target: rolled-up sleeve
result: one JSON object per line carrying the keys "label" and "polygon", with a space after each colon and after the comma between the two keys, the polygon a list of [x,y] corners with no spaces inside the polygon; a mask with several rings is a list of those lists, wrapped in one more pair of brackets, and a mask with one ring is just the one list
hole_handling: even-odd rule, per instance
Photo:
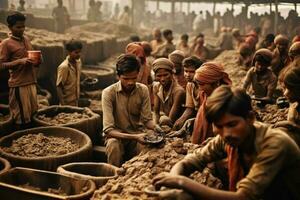
{"label": "rolled-up sleeve", "polygon": [[103,133],[106,134],[110,131],[116,128],[113,114],[113,99],[112,94],[110,90],[105,89],[102,93],[102,101],[103,119]]}
{"label": "rolled-up sleeve", "polygon": [[59,86],[60,84],[64,85],[68,77],[68,66],[64,66],[62,65],[58,67],[57,72],[57,80],[56,85]]}

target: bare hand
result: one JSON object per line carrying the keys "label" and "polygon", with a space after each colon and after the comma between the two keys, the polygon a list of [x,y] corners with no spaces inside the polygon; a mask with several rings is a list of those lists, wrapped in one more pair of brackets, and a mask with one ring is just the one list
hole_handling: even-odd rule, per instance
{"label": "bare hand", "polygon": [[145,137],[147,134],[145,133],[139,133],[141,134],[137,134],[135,140],[136,138],[136,141],[142,144],[146,144]]}
{"label": "bare hand", "polygon": [[173,188],[182,189],[182,183],[183,181],[186,177],[178,175],[172,175],[169,173],[164,172],[154,177],[153,182],[154,187],[155,185],[156,190],[158,190],[163,186],[170,188]]}
{"label": "bare hand", "polygon": [[31,65],[34,61],[33,60],[28,58],[27,56],[26,58],[24,58],[18,59],[18,64],[21,65],[25,65],[31,63]]}
{"label": "bare hand", "polygon": [[173,130],[178,130],[183,126],[184,122],[185,121],[179,120],[177,120],[174,124],[172,131]]}

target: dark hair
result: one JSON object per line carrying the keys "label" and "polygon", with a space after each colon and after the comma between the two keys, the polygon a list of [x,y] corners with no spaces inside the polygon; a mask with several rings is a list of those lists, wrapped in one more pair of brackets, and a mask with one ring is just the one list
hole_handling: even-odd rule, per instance
{"label": "dark hair", "polygon": [[259,54],[257,56],[256,54],[253,60],[254,62],[252,63],[258,62],[264,66],[270,66],[271,65],[271,61],[273,60],[267,59],[266,58],[266,57]]}
{"label": "dark hair", "polygon": [[65,47],[67,50],[67,51],[71,52],[77,50],[81,49],[79,50],[81,50],[83,46],[81,41],[75,40],[71,39],[73,40],[69,40],[71,41],[66,42]]}
{"label": "dark hair", "polygon": [[226,113],[241,117],[245,119],[247,118],[252,110],[251,99],[249,95],[247,94],[245,90],[241,89],[233,89],[229,86],[225,85],[222,85],[213,91],[213,92],[207,99],[206,105],[205,108],[206,116],[207,120],[211,123],[216,122],[222,118]]}
{"label": "dark hair", "polygon": [[137,35],[131,35],[130,38],[131,42],[140,42],[140,37]]}
{"label": "dark hair", "polygon": [[169,35],[172,34],[172,30],[168,29],[167,29],[163,31],[163,35],[165,38]]}
{"label": "dark hair", "polygon": [[25,15],[19,12],[14,12],[13,14],[9,15],[8,15],[6,20],[9,27],[13,26],[19,21],[25,21],[26,19]]}
{"label": "dark hair", "polygon": [[193,68],[198,69],[204,62],[196,56],[191,56],[189,57],[184,59],[182,63],[183,67],[195,67]]}
{"label": "dark hair", "polygon": [[182,40],[186,40],[186,42],[189,38],[188,34],[182,34],[181,37]]}
{"label": "dark hair", "polygon": [[284,77],[284,85],[289,89],[296,89],[300,91],[300,66],[293,66],[293,65],[285,72]]}
{"label": "dark hair", "polygon": [[265,38],[266,41],[270,42],[274,42],[275,36],[274,34],[270,33],[271,34],[267,34]]}
{"label": "dark hair", "polygon": [[117,75],[119,75],[119,76],[125,73],[136,71],[139,71],[140,67],[140,63],[137,58],[134,54],[122,54],[117,58],[116,67]]}

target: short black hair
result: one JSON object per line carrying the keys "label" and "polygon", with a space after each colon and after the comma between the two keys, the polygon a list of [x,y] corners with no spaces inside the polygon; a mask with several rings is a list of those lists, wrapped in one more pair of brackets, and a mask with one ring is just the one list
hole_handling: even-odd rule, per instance
{"label": "short black hair", "polygon": [[233,89],[229,86],[225,85],[222,85],[213,91],[213,93],[207,98],[206,107],[205,105],[206,119],[211,123],[218,122],[226,113],[244,118],[245,119],[249,117],[252,110],[251,99],[244,89],[240,89],[240,88]]}
{"label": "short black hair", "polygon": [[169,35],[173,33],[172,30],[168,29],[166,29],[163,31],[163,35],[165,38]]}
{"label": "short black hair", "polygon": [[67,51],[71,52],[77,50],[81,49],[80,50],[83,48],[82,42],[78,40],[72,40],[74,39],[67,41],[65,45],[65,47],[67,50]]}
{"label": "short black hair", "polygon": [[273,60],[265,59],[267,58],[259,54],[257,55],[255,55],[254,59],[254,63],[257,62],[258,62],[264,66],[270,66],[271,65],[271,61]]}
{"label": "short black hair", "polygon": [[191,56],[189,57],[184,59],[182,63],[182,64],[184,68],[191,67],[195,67],[193,68],[198,69],[204,62],[196,56]]}
{"label": "short black hair", "polygon": [[186,42],[189,38],[188,34],[184,33],[186,34],[182,34],[181,37],[182,40],[186,40]]}
{"label": "short black hair", "polygon": [[138,71],[139,73],[140,67],[140,63],[137,58],[134,54],[122,54],[117,58],[116,67],[117,75],[119,76],[124,74],[125,73],[133,72],[134,71]]}
{"label": "short black hair", "polygon": [[131,42],[140,42],[140,37],[137,35],[131,35],[130,38]]}
{"label": "short black hair", "polygon": [[13,26],[19,21],[25,21],[26,19],[25,15],[19,12],[15,12],[13,13],[9,15],[8,15],[6,20],[9,27]]}

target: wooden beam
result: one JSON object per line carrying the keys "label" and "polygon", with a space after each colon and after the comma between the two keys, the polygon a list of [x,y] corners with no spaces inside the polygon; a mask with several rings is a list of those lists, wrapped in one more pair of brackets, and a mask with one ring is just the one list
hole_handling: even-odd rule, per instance
{"label": "wooden beam", "polygon": [[270,13],[272,13],[272,2],[270,2]]}
{"label": "wooden beam", "polygon": [[294,8],[297,13],[297,3],[294,3]]}
{"label": "wooden beam", "polygon": [[213,13],[212,11],[213,15],[213,17],[216,13],[216,1],[214,1],[213,4]]}
{"label": "wooden beam", "polygon": [[158,0],[157,0],[156,5],[156,9],[159,10],[160,1]]}
{"label": "wooden beam", "polygon": [[174,24],[175,20],[175,1],[172,1],[171,4],[171,15],[172,23],[172,27],[173,29],[175,22]]}
{"label": "wooden beam", "polygon": [[275,0],[275,12],[274,27],[274,32],[276,36],[278,29],[278,0]]}

